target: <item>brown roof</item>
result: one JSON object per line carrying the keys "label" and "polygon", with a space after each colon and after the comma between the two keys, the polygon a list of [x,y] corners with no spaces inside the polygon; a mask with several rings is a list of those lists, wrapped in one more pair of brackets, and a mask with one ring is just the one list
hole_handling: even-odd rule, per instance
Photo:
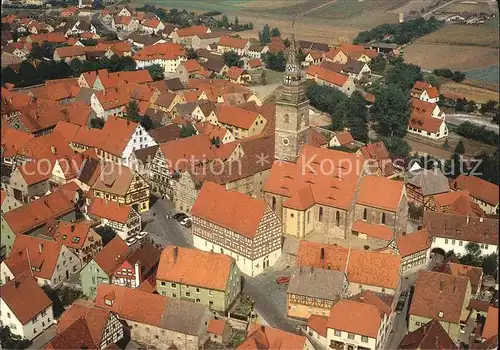
{"label": "brown roof", "polygon": [[97,263],[109,277],[127,256],[129,250],[127,244],[118,236],[116,236],[95,256],[93,260]]}
{"label": "brown roof", "polygon": [[156,276],[157,280],[173,282],[215,290],[225,291],[231,274],[231,269],[235,262],[234,258],[227,255],[201,251],[196,249],[180,247],[169,245],[162,252]]}
{"label": "brown roof", "polygon": [[208,32],[209,28],[205,26],[201,25],[199,26],[193,26],[180,29],[176,32],[179,37],[185,37],[197,35],[202,35]]}
{"label": "brown roof", "polygon": [[370,237],[384,240],[389,241],[394,238],[394,233],[392,229],[388,226],[380,224],[371,224],[361,220],[357,220],[352,227],[352,231],[361,233],[365,234]]}
{"label": "brown roof", "polygon": [[416,330],[405,335],[398,347],[398,349],[410,349],[414,350],[419,349],[434,349],[438,350],[445,349],[458,349],[458,348],[437,319],[433,319]]}
{"label": "brown roof", "polygon": [[234,191],[227,191],[224,187],[209,181],[205,181],[195,202],[192,209],[192,215],[196,216],[225,228],[231,230],[248,238],[252,239],[255,235],[268,206],[263,199],[255,199],[247,195]]}
{"label": "brown roof", "polygon": [[133,182],[135,176],[139,177],[140,175],[136,174],[128,167],[122,165],[118,165],[114,163],[108,162],[103,169],[102,176],[99,177],[92,188],[94,190],[115,194],[120,196],[124,196],[129,190]]}
{"label": "brown roof", "polygon": [[175,140],[179,138],[180,138],[180,129],[177,125],[173,124],[158,128],[152,129],[148,131],[151,137],[159,144],[159,143],[163,143]]}
{"label": "brown roof", "polygon": [[498,205],[499,201],[499,186],[484,180],[475,176],[469,176],[461,174],[455,179],[451,186],[455,189],[468,190],[471,196],[479,199],[493,206]]}
{"label": "brown roof", "polygon": [[[355,249],[351,249],[349,254],[349,249],[337,246],[305,241],[301,241],[297,255],[297,265],[302,266],[310,266],[318,268],[323,268],[329,266],[331,269],[344,271],[347,263],[347,278],[352,283],[357,283],[366,285],[377,286],[384,288],[396,289],[400,277],[401,259],[399,256]],[[321,262],[321,249],[324,249],[325,260]]]}
{"label": "brown roof", "polygon": [[354,142],[354,140],[350,132],[348,131],[343,131],[336,134],[337,139],[341,145],[345,145],[350,144]]}
{"label": "brown roof", "polygon": [[64,331],[58,333],[49,343],[44,346],[44,349],[57,349],[63,350],[72,348],[87,349],[95,349],[99,347],[93,343],[89,328],[85,319],[84,318],[80,318],[67,327]]}
{"label": "brown roof", "polygon": [[268,326],[262,326],[253,322],[249,327],[247,332],[248,334],[247,338],[236,348],[237,350],[250,349],[254,350],[261,349],[303,349],[304,345],[306,341],[306,337],[284,331]]}
{"label": "brown roof", "polygon": [[480,267],[469,266],[456,263],[448,262],[444,272],[448,273],[454,276],[462,276],[467,277],[470,279],[472,294],[475,294],[479,287],[481,289],[481,285],[483,273],[483,269]]}
{"label": "brown roof", "polygon": [[214,155],[211,149],[211,142],[207,136],[203,134],[199,134],[191,137],[175,140],[160,144],[160,149],[162,153],[167,160],[167,166],[174,170],[183,171],[189,168],[194,164],[202,163],[210,160],[214,158]]}
{"label": "brown roof", "polygon": [[225,328],[227,324],[225,320],[220,320],[212,319],[214,320],[210,320],[208,324],[207,332],[210,333],[218,335],[222,335],[224,332]]}
{"label": "brown roof", "polygon": [[234,66],[232,67],[230,67],[228,71],[226,73],[226,77],[230,79],[237,79],[243,74],[247,72],[242,68]]}
{"label": "brown roof", "polygon": [[248,44],[248,40],[240,38],[230,37],[232,36],[223,36],[219,39],[218,44],[219,46],[232,47],[230,48],[243,49]]}
{"label": "brown roof", "polygon": [[430,271],[421,271],[416,282],[414,294],[411,303],[409,314],[426,318],[439,320],[457,324],[460,323],[462,307],[465,301],[467,285],[470,283],[468,277],[461,277],[453,276],[448,274]]}
{"label": "brown roof", "polygon": [[421,230],[404,235],[396,237],[396,245],[399,251],[399,253],[402,257],[406,257],[418,252],[425,250],[430,248],[431,244],[430,237],[426,229],[421,229]]}
{"label": "brown roof", "polygon": [[364,176],[361,180],[358,196],[356,202],[359,204],[391,211],[395,212],[398,208],[403,194],[405,190],[405,186],[403,182],[393,180],[382,177],[370,176]]}
{"label": "brown roof", "polygon": [[496,308],[492,306],[490,306],[488,310],[488,311],[485,324],[483,329],[482,336],[483,339],[487,339],[491,337],[491,336],[498,335],[498,308]]}
{"label": "brown roof", "polygon": [[472,217],[427,211],[424,211],[423,222],[423,226],[426,227],[429,233],[433,237],[442,237],[487,244],[496,245],[498,244],[499,219],[495,219]]}
{"label": "brown roof", "polygon": [[79,302],[77,301],[67,308],[58,320],[57,329],[57,334],[63,333],[77,321],[82,319],[85,320],[89,333],[94,344],[100,344],[105,336],[104,332],[108,323],[108,321],[112,316],[110,311],[101,309],[94,306],[88,302]]}
{"label": "brown roof", "polygon": [[475,310],[483,312],[487,312],[490,306],[490,304],[489,302],[477,299],[470,299],[468,307],[469,310]]}
{"label": "brown roof", "polygon": [[36,316],[47,308],[52,305],[52,302],[34,279],[31,276],[25,275],[11,280],[2,286],[0,288],[0,294],[2,299],[20,322],[23,326],[26,324]]}
{"label": "brown roof", "polygon": [[[383,317],[377,307],[371,304],[344,299],[335,304],[330,311],[326,327],[373,338],[377,339]],[[361,323],[360,320],[364,320]]]}

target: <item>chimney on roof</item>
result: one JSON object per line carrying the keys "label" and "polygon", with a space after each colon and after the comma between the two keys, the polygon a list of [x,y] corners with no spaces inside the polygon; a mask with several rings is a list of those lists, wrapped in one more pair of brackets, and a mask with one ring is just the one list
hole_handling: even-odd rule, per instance
{"label": "chimney on roof", "polygon": [[479,218],[480,223],[482,223],[484,218],[482,217]]}
{"label": "chimney on roof", "polygon": [[440,282],[440,293],[442,293],[444,288],[444,282],[442,279]]}
{"label": "chimney on roof", "polygon": [[75,229],[75,225],[73,223],[71,226],[71,232],[73,233]]}
{"label": "chimney on roof", "polygon": [[42,253],[43,251],[43,243],[39,243],[38,247],[39,249],[39,253]]}
{"label": "chimney on roof", "polygon": [[20,285],[20,281],[17,280],[19,279],[15,279],[14,283],[14,287],[17,289]]}
{"label": "chimney on roof", "polygon": [[51,152],[52,154],[56,154],[56,147],[52,145],[51,146]]}
{"label": "chimney on roof", "polygon": [[178,255],[178,247],[176,247],[178,246],[174,247],[173,252],[173,257],[174,263],[177,263]]}
{"label": "chimney on roof", "polygon": [[325,252],[324,248],[321,248],[320,257],[321,261],[324,262],[325,258]]}

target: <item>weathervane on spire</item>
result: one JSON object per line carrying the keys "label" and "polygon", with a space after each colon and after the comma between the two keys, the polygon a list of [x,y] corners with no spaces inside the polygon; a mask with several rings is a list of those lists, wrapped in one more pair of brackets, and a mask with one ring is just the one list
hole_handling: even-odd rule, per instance
{"label": "weathervane on spire", "polygon": [[286,53],[286,62],[284,82],[285,84],[289,84],[295,81],[301,81],[301,75],[300,66],[297,59],[298,53],[295,40],[295,22],[293,19],[292,24],[292,31],[290,45]]}

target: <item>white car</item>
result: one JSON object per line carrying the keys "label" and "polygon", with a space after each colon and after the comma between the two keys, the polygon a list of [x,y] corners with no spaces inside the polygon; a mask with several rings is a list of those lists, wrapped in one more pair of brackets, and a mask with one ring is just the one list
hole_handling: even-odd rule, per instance
{"label": "white car", "polygon": [[137,242],[137,238],[135,237],[127,237],[129,238],[125,239],[125,244],[126,242],[127,246],[131,246]]}
{"label": "white car", "polygon": [[135,237],[139,240],[144,238],[149,235],[149,233],[145,231],[141,231],[143,232],[138,233]]}
{"label": "white car", "polygon": [[180,221],[180,224],[184,226],[189,228],[191,226],[191,222],[192,222],[191,218],[188,217]]}

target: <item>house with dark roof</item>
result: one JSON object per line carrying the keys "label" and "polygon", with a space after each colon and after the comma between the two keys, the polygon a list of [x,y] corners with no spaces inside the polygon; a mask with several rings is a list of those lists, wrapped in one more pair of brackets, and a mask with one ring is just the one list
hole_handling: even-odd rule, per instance
{"label": "house with dark roof", "polygon": [[431,321],[435,319],[439,321],[447,333],[454,342],[459,340],[461,326],[466,324],[469,314],[468,305],[471,298],[471,285],[469,277],[465,276],[455,276],[444,273],[429,271],[421,271],[418,276],[416,283],[414,292],[409,310],[409,317],[408,328],[409,332],[413,332]]}
{"label": "house with dark roof", "polygon": [[440,194],[450,192],[450,187],[448,179],[444,175],[438,167],[434,169],[420,169],[409,173],[409,177],[406,182],[406,190],[408,197],[408,201],[418,206],[424,206],[430,201],[431,197]]}
{"label": "house with dark roof", "polygon": [[398,349],[407,349],[411,350],[424,349],[435,350],[446,349],[453,350],[458,348],[440,323],[438,319],[434,319],[424,324],[417,329],[405,335],[398,347]]}
{"label": "house with dark roof", "polygon": [[481,255],[488,255],[494,253],[498,250],[498,240],[499,220],[495,219],[479,217],[473,217],[465,215],[458,215],[428,211],[424,211],[423,221],[422,224],[427,230],[432,238],[431,250],[444,255],[448,251],[453,250],[455,254],[463,255],[467,254],[466,246],[470,243],[475,243],[479,245],[481,251]]}

